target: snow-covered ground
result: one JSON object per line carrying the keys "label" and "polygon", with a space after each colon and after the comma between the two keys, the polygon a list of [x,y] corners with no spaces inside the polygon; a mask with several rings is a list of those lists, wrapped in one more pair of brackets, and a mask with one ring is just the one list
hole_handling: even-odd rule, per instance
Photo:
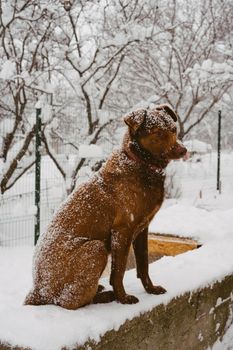
{"label": "snow-covered ground", "polygon": [[[153,281],[164,286],[167,290],[166,294],[158,296],[148,295],[143,289],[133,270],[127,272],[124,281],[126,291],[137,296],[141,302],[134,305],[122,305],[115,302],[105,305],[90,305],[75,311],[68,311],[52,305],[38,307],[28,306],[21,306],[24,298],[31,285],[31,263],[33,251],[32,247],[0,248],[0,340],[6,342],[38,350],[58,350],[64,346],[69,347],[84,343],[88,338],[98,341],[101,335],[111,329],[118,329],[124,321],[151,309],[161,303],[166,304],[174,297],[201,287],[212,284],[233,272],[233,155],[225,153],[222,159],[222,194],[218,194],[215,190],[216,183],[215,172],[216,168],[215,155],[202,156],[202,162],[192,163],[176,163],[177,170],[175,177],[182,180],[181,186],[182,194],[179,199],[170,199],[165,201],[163,206],[149,227],[152,232],[169,233],[195,238],[204,245],[197,250],[187,252],[175,257],[165,257],[150,265],[150,273]],[[233,327],[230,327],[223,340],[218,340],[214,346],[213,350],[228,350],[233,349]],[[109,287],[107,279],[103,279],[103,284]],[[233,320],[229,320],[229,325]]]}
{"label": "snow-covered ground", "polygon": [[212,350],[232,350],[233,348],[233,324],[232,324],[227,331],[224,336],[223,339],[219,340],[221,339],[217,340],[217,341],[212,348]]}

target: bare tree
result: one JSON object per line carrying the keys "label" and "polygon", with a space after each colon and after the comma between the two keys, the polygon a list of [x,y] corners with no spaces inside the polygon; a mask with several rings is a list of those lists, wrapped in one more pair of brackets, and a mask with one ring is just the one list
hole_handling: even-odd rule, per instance
{"label": "bare tree", "polygon": [[[55,46],[59,46],[58,62],[62,58],[62,64],[57,64],[56,72],[65,80],[70,92],[70,111],[72,104],[75,106],[76,118],[72,124],[79,124],[79,143],[84,142],[90,144],[96,143],[106,128],[122,111],[122,106],[117,112],[106,102],[112,101],[115,90],[114,86],[123,72],[123,66],[125,58],[132,53],[135,48],[146,40],[151,40],[155,32],[156,12],[156,5],[146,0],[142,5],[136,0],[130,2],[117,0],[110,3],[106,2],[78,4],[68,7],[66,16],[57,19],[55,36],[53,38]],[[64,168],[59,162],[49,142],[50,134],[45,132],[43,137],[46,149],[64,178],[71,177],[69,192],[73,190],[79,170],[85,162],[83,158],[78,161],[73,170],[72,175],[67,175]],[[57,136],[66,143],[66,137],[61,129]],[[78,149],[78,142],[73,140],[70,144],[74,146],[74,151]],[[107,117],[103,118],[104,113]]]}
{"label": "bare tree", "polygon": [[1,42],[0,59],[1,67],[0,76],[0,185],[2,194],[13,185],[34,163],[33,151],[35,130],[34,113],[34,106],[37,99],[42,98],[55,109],[43,122],[42,138],[45,151],[49,155],[67,183],[68,193],[74,189],[80,169],[88,162],[83,158],[77,158],[72,170],[58,159],[54,145],[54,140],[64,145],[68,144],[76,155],[81,143],[89,144],[102,143],[104,138],[111,145],[114,134],[113,129],[123,113],[143,102],[146,106],[164,101],[172,104],[179,114],[180,138],[186,137],[206,121],[217,106],[232,89],[232,23],[231,18],[232,2],[227,0],[190,1],[184,2],[180,0],[154,1],[146,0],[80,1],[52,2],[29,0],[16,0],[12,2],[0,0],[0,38]]}
{"label": "bare tree", "polygon": [[135,81],[135,75],[137,78],[137,87],[142,86],[146,96],[152,96],[158,102],[162,100],[167,102],[174,106],[180,116],[179,121],[180,130],[179,137],[182,138],[188,134],[198,125],[204,120],[223,96],[233,86],[232,63],[231,58],[227,58],[219,50],[219,39],[216,34],[220,16],[222,24],[224,16],[228,16],[221,1],[210,0],[206,2],[187,2],[173,0],[168,2],[161,8],[160,25],[167,32],[159,37],[143,46],[142,50],[130,58],[131,64],[131,69],[126,78],[133,85]]}
{"label": "bare tree", "polygon": [[0,103],[1,124],[0,129],[0,158],[1,166],[0,183],[1,193],[3,193],[13,185],[34,163],[31,148],[35,132],[35,124],[31,117],[32,113],[32,107],[36,99],[38,93],[47,93],[46,88],[46,84],[49,80],[49,69],[47,50],[46,44],[47,44],[53,22],[53,13],[46,10],[35,1],[17,1],[11,2],[0,0],[0,37],[2,49],[0,59],[2,65],[2,69],[0,73],[0,90],[1,92]]}

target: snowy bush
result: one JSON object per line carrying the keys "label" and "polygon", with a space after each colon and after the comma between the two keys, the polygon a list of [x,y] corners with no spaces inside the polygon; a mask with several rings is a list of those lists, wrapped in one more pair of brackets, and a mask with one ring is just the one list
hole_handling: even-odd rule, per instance
{"label": "snowy bush", "polygon": [[181,179],[180,175],[182,171],[182,162],[178,161],[169,164],[166,171],[165,190],[165,197],[168,198],[173,198],[177,199],[181,197],[182,194],[182,190]]}

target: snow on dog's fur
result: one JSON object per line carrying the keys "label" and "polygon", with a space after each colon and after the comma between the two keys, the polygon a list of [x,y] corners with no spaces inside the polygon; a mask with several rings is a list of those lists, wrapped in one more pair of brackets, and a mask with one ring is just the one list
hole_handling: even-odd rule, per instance
{"label": "snow on dog's fur", "polygon": [[[68,309],[76,309],[89,303],[106,302],[114,300],[129,304],[138,302],[137,298],[126,293],[123,284],[123,278],[130,246],[132,242],[135,254],[137,267],[137,277],[141,279],[143,286],[148,293],[159,294],[166,292],[163,287],[153,285],[148,273],[148,260],[147,243],[148,225],[161,206],[164,195],[164,169],[170,160],[182,157],[186,152],[185,147],[177,140],[175,123],[177,119],[176,113],[167,105],[161,105],[152,110],[139,110],[128,114],[124,119],[128,127],[121,149],[113,153],[105,164],[95,176],[72,193],[54,217],[47,230],[40,238],[37,245],[34,258],[34,280],[33,288],[26,297],[25,304],[39,305],[44,304],[56,304]],[[114,291],[102,291],[98,281],[106,265],[109,253],[111,254],[112,262],[110,281]]]}

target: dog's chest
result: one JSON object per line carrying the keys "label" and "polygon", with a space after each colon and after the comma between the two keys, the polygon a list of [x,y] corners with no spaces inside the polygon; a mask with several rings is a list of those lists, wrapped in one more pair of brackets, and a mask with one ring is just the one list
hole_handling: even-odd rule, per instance
{"label": "dog's chest", "polygon": [[162,204],[164,196],[164,186],[163,181],[158,181],[153,184],[154,183],[150,182],[150,186],[148,186],[148,183],[143,182],[143,186],[139,186],[140,190],[138,191],[136,212],[138,216],[138,220],[139,221],[135,220],[136,228],[135,228],[137,232],[139,228],[143,228],[148,226],[150,222],[153,218],[160,208]]}
{"label": "dog's chest", "polygon": [[140,230],[148,226],[150,222],[154,216],[160,208],[163,201],[164,191],[163,186],[153,188],[149,188],[145,186],[139,186],[136,188],[132,186],[132,191],[129,196],[132,199],[124,202],[124,207],[128,214],[128,218],[130,226],[136,231]]}
{"label": "dog's chest", "polygon": [[159,210],[161,206],[162,205],[157,205],[148,213],[150,214],[145,215],[142,217],[140,217],[140,220],[136,222],[133,228],[133,241],[139,233],[143,230],[148,227],[151,221],[155,215]]}

